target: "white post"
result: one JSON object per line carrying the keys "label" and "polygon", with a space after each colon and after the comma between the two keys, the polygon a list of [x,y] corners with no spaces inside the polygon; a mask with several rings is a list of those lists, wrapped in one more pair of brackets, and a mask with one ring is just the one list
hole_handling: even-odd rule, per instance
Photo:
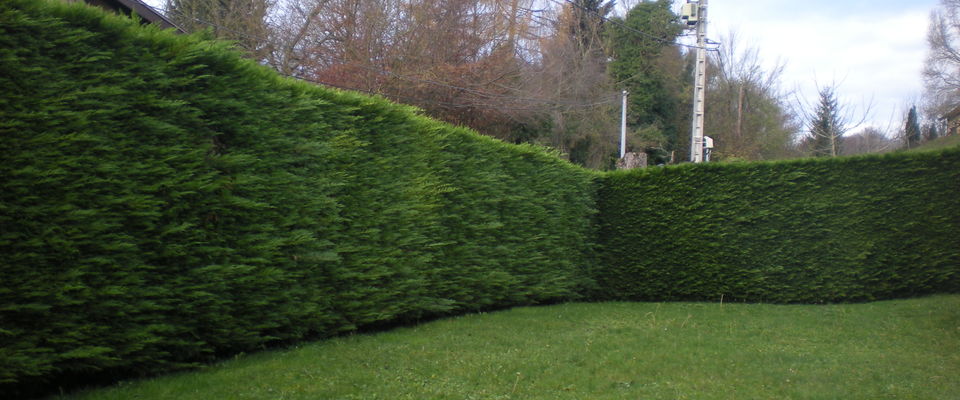
{"label": "white post", "polygon": [[620,156],[621,160],[625,155],[626,145],[626,123],[627,101],[627,97],[628,93],[625,89],[622,92],[622,101],[621,124],[620,149]]}
{"label": "white post", "polygon": [[698,3],[698,21],[696,26],[697,36],[696,63],[693,107],[690,161],[696,163],[703,162],[704,109],[706,76],[706,49],[707,9],[707,0],[700,0]]}

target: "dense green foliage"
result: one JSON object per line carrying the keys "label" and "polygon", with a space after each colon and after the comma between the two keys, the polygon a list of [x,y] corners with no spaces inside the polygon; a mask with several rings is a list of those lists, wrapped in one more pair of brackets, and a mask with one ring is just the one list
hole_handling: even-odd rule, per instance
{"label": "dense green foliage", "polygon": [[960,150],[938,152],[770,163],[692,165],[605,175],[598,197],[600,213],[600,244],[604,249],[596,278],[605,298],[644,300],[717,300],[808,303],[869,300],[945,292],[960,293]]}
{"label": "dense green foliage", "polygon": [[89,377],[155,373],[276,342],[327,336],[361,327],[471,310],[572,299],[580,292],[594,234],[584,222],[593,215],[593,176],[536,147],[509,145],[417,115],[416,111],[384,100],[325,89],[284,78],[241,57],[227,45],[159,31],[82,5],[13,0],[0,2],[0,133],[0,343],[0,392],[10,394],[57,379],[58,384]]}
{"label": "dense green foliage", "polygon": [[672,1],[658,0],[647,2],[640,2],[628,11],[625,17],[607,25],[612,60],[609,65],[609,72],[618,89],[624,89],[629,92],[628,103],[627,124],[631,132],[633,151],[649,153],[651,165],[669,162],[668,152],[684,148],[684,134],[689,128],[689,116],[690,106],[686,101],[691,90],[688,85],[692,64],[686,62],[678,47],[668,45],[683,32],[684,27],[678,23],[678,17],[671,11]]}
{"label": "dense green foliage", "polygon": [[960,152],[956,150],[770,164],[705,165],[594,175],[538,147],[510,145],[423,117],[415,109],[356,94],[331,90],[284,78],[242,57],[227,44],[164,32],[81,5],[52,1],[8,0],[0,4],[0,271],[0,398],[77,382],[167,371],[264,346],[465,311],[578,299],[721,299],[780,302],[852,301],[960,291],[960,201]]}

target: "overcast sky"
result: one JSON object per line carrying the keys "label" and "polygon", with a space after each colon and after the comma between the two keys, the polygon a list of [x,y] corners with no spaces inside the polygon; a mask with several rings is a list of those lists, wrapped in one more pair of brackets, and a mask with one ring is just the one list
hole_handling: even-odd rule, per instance
{"label": "overcast sky", "polygon": [[795,89],[810,101],[817,101],[816,82],[820,85],[838,84],[841,101],[862,112],[872,100],[871,124],[883,128],[897,129],[910,105],[918,100],[922,90],[921,69],[927,53],[926,35],[931,11],[940,3],[936,0],[709,0],[708,36],[715,39],[725,36],[730,29],[736,30],[741,39],[738,48],[748,44],[758,48],[764,61],[771,65],[778,59],[785,61],[784,88]]}

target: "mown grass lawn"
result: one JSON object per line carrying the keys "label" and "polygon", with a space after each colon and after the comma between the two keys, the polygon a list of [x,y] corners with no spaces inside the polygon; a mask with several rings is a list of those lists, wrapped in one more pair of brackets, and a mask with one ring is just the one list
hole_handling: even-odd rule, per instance
{"label": "mown grass lawn", "polygon": [[848,305],[786,305],[695,303],[598,303],[516,308],[506,311],[457,317],[382,333],[346,336],[294,348],[241,357],[198,371],[133,382],[63,397],[69,399],[886,399],[960,399],[960,295]]}
{"label": "mown grass lawn", "polygon": [[960,135],[953,135],[942,137],[924,143],[914,149],[906,150],[911,152],[922,151],[937,150],[960,146]]}

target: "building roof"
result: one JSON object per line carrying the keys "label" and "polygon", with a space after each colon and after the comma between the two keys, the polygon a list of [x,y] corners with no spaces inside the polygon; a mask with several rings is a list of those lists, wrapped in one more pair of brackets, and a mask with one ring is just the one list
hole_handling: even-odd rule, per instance
{"label": "building roof", "polygon": [[959,106],[946,113],[941,117],[942,119],[951,120],[955,119],[960,116],[960,106]]}
{"label": "building roof", "polygon": [[185,31],[161,14],[140,0],[83,0],[88,4],[96,6],[124,14],[136,14],[142,18],[146,22],[156,24],[163,28],[170,28],[175,30],[180,33],[184,33]]}

